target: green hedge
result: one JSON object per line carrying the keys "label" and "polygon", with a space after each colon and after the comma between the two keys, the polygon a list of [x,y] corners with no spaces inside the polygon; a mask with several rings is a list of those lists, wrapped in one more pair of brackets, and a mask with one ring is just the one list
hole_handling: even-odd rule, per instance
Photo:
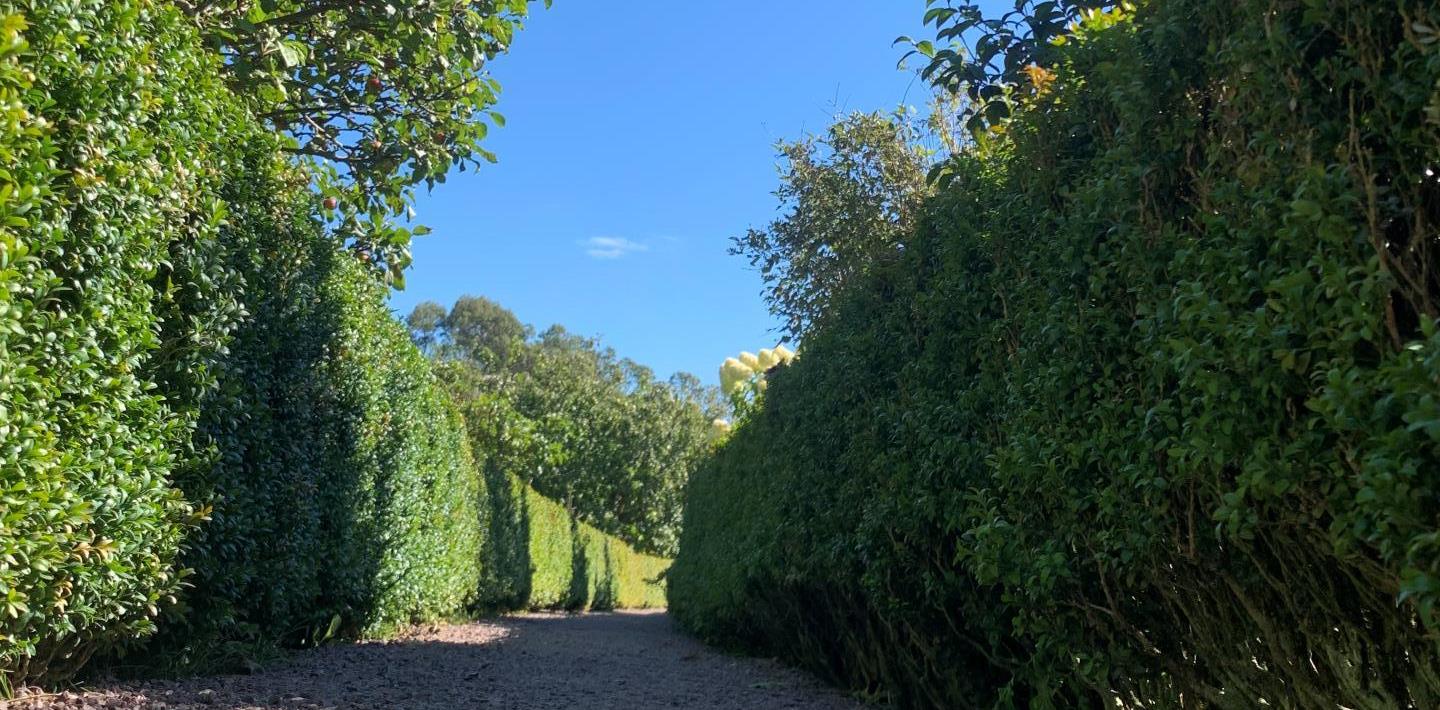
{"label": "green hedge", "polygon": [[252,121],[220,79],[219,62],[169,4],[142,0],[0,2],[0,408],[0,687],[58,682],[98,653],[135,645],[159,624],[165,630],[141,660],[193,667],[233,662],[263,645],[312,642],[331,634],[378,634],[398,624],[464,612],[477,600],[483,530],[481,480],[471,460],[462,423],[419,353],[385,307],[385,291],[318,223],[308,177],[281,155],[281,140]]}
{"label": "green hedge", "polygon": [[219,365],[220,386],[201,423],[200,436],[222,454],[220,461],[181,480],[187,495],[214,505],[209,521],[198,530],[182,562],[196,570],[195,587],[161,642],[171,662],[198,667],[230,664],[256,644],[313,642],[333,632],[348,636],[381,634],[396,625],[463,613],[476,598],[482,539],[481,486],[459,418],[430,372],[429,364],[384,306],[384,290],[349,256],[315,239],[270,242],[244,270],[271,288],[259,293],[252,315]]}
{"label": "green hedge", "polygon": [[628,544],[585,523],[563,505],[547,498],[520,480],[521,469],[539,459],[535,449],[544,445],[505,396],[475,387],[478,372],[463,362],[447,361],[438,366],[440,378],[454,394],[485,482],[481,513],[487,535],[483,545],[478,610],[503,611],[530,609],[588,609],[665,607],[665,588],[661,580],[671,561],[638,552]]}
{"label": "green hedge", "polygon": [[606,610],[621,608],[652,608],[665,606],[665,587],[660,580],[670,561],[639,553],[622,541],[602,533],[578,519],[561,505],[525,487],[523,491],[528,531],[528,549],[531,571],[529,597],[523,605],[533,609]]}
{"label": "green hedge", "polygon": [[1094,20],[1057,50],[1056,83],[1023,103],[1012,122],[952,164],[954,178],[898,260],[843,296],[835,322],[807,335],[800,361],[773,377],[762,408],[691,482],[679,556],[670,574],[672,608],[685,626],[711,639],[782,655],[904,707],[1249,707],[1431,707],[1440,704],[1440,656],[1435,645],[1440,505],[1440,287],[1435,230],[1440,221],[1440,45],[1433,2],[1173,0]]}
{"label": "green hedge", "polygon": [[267,140],[251,132],[217,77],[213,58],[195,49],[195,39],[175,12],[163,4],[110,0],[0,2],[0,684],[59,678],[72,672],[96,651],[150,630],[160,607],[179,590],[182,575],[173,565],[192,513],[169,479],[177,467],[197,456],[188,443],[201,395],[214,380],[207,366],[240,313],[225,245],[218,238],[226,206],[215,197],[228,180],[244,180],[229,146]]}

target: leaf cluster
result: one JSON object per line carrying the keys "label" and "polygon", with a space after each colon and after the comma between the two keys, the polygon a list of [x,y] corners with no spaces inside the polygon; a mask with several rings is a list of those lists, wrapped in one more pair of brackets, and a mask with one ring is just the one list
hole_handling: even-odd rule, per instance
{"label": "leaf cluster", "polygon": [[526,0],[176,0],[219,57],[229,86],[257,116],[290,138],[286,152],[314,159],[318,197],[335,207],[327,211],[337,235],[392,284],[403,285],[403,272],[410,263],[409,241],[427,230],[407,226],[414,188],[443,182],[449,170],[475,168],[496,158],[480,145],[491,125],[504,126],[504,117],[493,111],[501,86],[487,72],[488,61],[507,51],[529,10]]}

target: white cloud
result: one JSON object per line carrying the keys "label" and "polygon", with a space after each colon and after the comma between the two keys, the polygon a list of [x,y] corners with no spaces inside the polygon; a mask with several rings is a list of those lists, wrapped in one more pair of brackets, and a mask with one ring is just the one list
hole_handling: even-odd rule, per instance
{"label": "white cloud", "polygon": [[647,251],[649,246],[628,239],[616,237],[593,237],[581,243],[588,256],[597,259],[616,259],[631,253]]}

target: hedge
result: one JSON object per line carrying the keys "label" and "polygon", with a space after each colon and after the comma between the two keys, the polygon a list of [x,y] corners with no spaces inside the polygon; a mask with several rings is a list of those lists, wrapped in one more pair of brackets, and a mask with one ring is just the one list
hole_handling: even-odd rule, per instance
{"label": "hedge", "polygon": [[469,452],[462,420],[385,304],[386,291],[318,219],[308,174],[282,155],[283,139],[253,121],[220,79],[219,61],[171,5],[149,0],[0,1],[0,603],[0,694],[21,684],[62,682],[95,656],[134,650],[160,626],[162,633],[122,662],[197,669],[230,664],[276,644],[310,644],[332,636],[379,635],[400,624],[469,612],[480,600],[482,554],[486,540],[483,481]]}
{"label": "hedge", "polygon": [[664,607],[666,590],[661,580],[671,561],[639,552],[620,539],[610,536],[579,520],[576,511],[541,495],[520,478],[537,459],[533,448],[542,444],[504,396],[475,388],[476,371],[460,361],[441,361],[437,373],[455,398],[484,478],[484,494],[481,512],[487,534],[483,547],[477,611],[497,612],[532,609],[563,609],[567,610]]}
{"label": "hedge", "polygon": [[562,506],[525,487],[523,491],[528,529],[528,550],[531,568],[529,596],[524,605],[532,609],[605,610],[621,608],[653,608],[665,606],[665,590],[661,578],[670,561],[637,552],[624,542],[600,532],[588,524],[580,521]]}
{"label": "hedge", "polygon": [[310,644],[332,635],[380,635],[399,625],[461,614],[476,600],[484,529],[480,511],[482,489],[459,417],[431,374],[428,363],[384,306],[384,290],[351,258],[317,239],[272,242],[245,269],[268,286],[220,366],[220,386],[201,423],[200,436],[223,455],[216,464],[181,479],[187,494],[214,507],[208,520],[195,534],[182,562],[195,570],[195,591],[182,599],[186,606],[159,640],[169,663],[196,668],[231,665],[271,643]]}
{"label": "hedge", "polygon": [[1440,704],[1440,660],[1435,643],[1440,505],[1440,340],[1435,230],[1440,210],[1440,45],[1432,2],[1172,0],[1093,17],[1059,49],[1054,82],[1022,101],[1013,119],[950,164],[953,177],[899,257],[843,296],[834,322],[806,335],[801,359],[773,377],[761,408],[690,485],[679,557],[670,573],[672,610],[686,627],[714,641],[784,656],[899,707],[1258,707],[1431,707]]}
{"label": "hedge", "polygon": [[228,207],[215,197],[229,180],[245,180],[229,147],[263,140],[233,108],[210,57],[194,49],[194,37],[167,5],[112,0],[0,4],[0,268],[0,544],[0,684],[65,677],[97,651],[151,630],[159,609],[179,591],[182,576],[174,564],[193,512],[170,481],[177,467],[196,456],[188,444],[201,396],[214,380],[207,364],[240,315],[235,275],[223,267],[230,245],[217,239]]}

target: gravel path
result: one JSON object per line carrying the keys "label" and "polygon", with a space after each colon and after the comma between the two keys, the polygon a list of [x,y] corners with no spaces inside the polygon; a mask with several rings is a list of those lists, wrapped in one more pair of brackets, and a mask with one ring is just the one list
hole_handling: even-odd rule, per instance
{"label": "gravel path", "polygon": [[449,710],[470,708],[543,709],[571,708],[641,710],[650,708],[839,710],[863,707],[804,674],[773,661],[725,656],[679,633],[664,612],[577,615],[532,614],[467,625],[442,627],[398,641],[329,646],[300,654],[256,674],[117,686],[16,703],[7,708],[71,710],[81,708],[116,710],[132,709],[315,710],[324,708]]}

